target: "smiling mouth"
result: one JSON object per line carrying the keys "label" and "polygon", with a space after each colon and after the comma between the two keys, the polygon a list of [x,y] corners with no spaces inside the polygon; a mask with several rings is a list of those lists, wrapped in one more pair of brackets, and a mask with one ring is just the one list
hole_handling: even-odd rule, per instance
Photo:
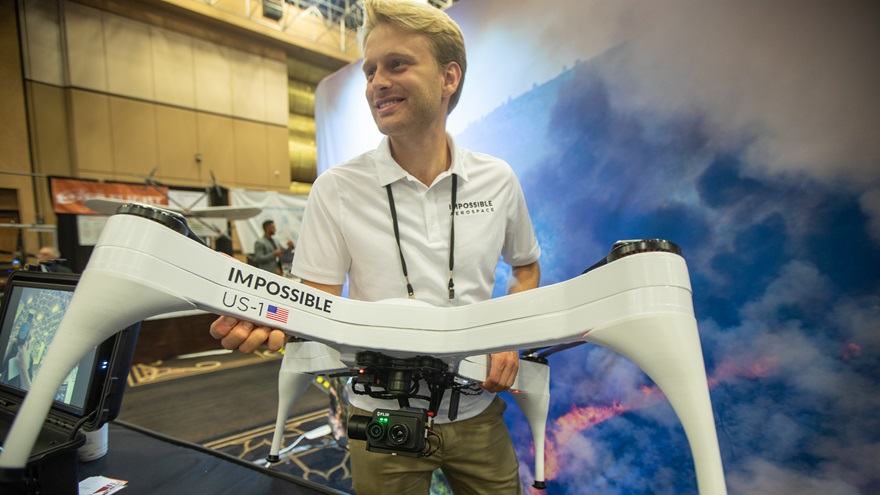
{"label": "smiling mouth", "polygon": [[402,99],[394,99],[396,100],[391,100],[382,102],[380,103],[376,106],[378,109],[382,109],[395,104],[399,103],[403,101]]}

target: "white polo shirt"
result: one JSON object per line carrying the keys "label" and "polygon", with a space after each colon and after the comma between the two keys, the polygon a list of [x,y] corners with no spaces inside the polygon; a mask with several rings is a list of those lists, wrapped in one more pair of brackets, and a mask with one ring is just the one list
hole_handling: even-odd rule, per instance
{"label": "white polo shirt", "polygon": [[[386,186],[391,183],[398,220],[401,246],[416,299],[438,306],[456,306],[490,299],[495,281],[495,270],[499,259],[512,266],[526,265],[538,260],[540,252],[520,184],[508,163],[491,156],[457,148],[451,136],[447,136],[452,158],[451,169],[440,174],[429,188],[402,169],[392,157],[388,138],[383,139],[378,148],[328,170],[319,176],[311,189],[299,235],[292,273],[302,279],[328,285],[340,285],[349,280],[349,298],[372,301],[408,297],[394,232]],[[455,218],[454,271],[455,299],[449,300],[448,295],[452,173],[458,176]],[[485,391],[478,396],[462,396],[458,419],[474,417],[486,407],[494,395]],[[382,401],[352,394],[351,403],[368,411],[378,407],[397,408],[396,401]],[[444,422],[448,400],[444,400],[436,421]],[[413,407],[428,407],[413,400]]]}

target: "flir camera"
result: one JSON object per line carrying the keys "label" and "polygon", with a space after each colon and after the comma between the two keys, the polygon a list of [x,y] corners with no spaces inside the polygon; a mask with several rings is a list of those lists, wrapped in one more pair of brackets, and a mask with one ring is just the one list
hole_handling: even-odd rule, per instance
{"label": "flir camera", "polygon": [[349,419],[348,428],[348,438],[367,441],[367,451],[414,457],[420,457],[425,454],[426,438],[429,427],[427,411],[423,409],[413,408],[406,408],[398,410],[376,409],[372,416],[354,415]]}

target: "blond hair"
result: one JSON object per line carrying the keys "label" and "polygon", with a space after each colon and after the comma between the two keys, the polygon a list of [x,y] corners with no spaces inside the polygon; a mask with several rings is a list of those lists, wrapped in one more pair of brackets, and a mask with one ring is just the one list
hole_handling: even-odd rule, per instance
{"label": "blond hair", "polygon": [[450,98],[447,114],[451,112],[458,102],[462,91],[467,66],[464,39],[459,27],[444,11],[432,6],[407,0],[365,0],[363,4],[365,9],[365,20],[360,32],[360,46],[362,51],[371,32],[378,25],[384,23],[424,36],[429,44],[439,67],[444,67],[451,62],[455,62],[461,67],[461,78],[457,89]]}

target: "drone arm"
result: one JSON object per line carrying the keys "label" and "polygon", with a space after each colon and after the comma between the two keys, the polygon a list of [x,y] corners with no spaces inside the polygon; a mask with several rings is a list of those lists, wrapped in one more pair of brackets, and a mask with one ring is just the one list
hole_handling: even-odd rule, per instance
{"label": "drone arm", "polygon": [[619,353],[641,368],[658,386],[668,399],[681,422],[690,444],[695,465],[699,494],[704,495],[723,495],[727,493],[698,331],[694,317],[678,313],[625,318],[611,324],[593,329],[585,335],[584,340],[602,346]]}
{"label": "drone arm", "polygon": [[278,462],[285,425],[291,407],[303,394],[316,373],[329,373],[334,371],[347,369],[346,365],[339,359],[339,353],[327,345],[316,342],[304,341],[294,341],[286,344],[280,372],[278,385],[279,401],[275,427],[272,444],[270,449],[269,462]]}
{"label": "drone arm", "polygon": [[[63,321],[43,360],[53,365],[43,365],[22,407],[18,413],[4,445],[4,454],[0,459],[0,467],[17,467],[25,465],[33,443],[44,423],[46,413],[50,408],[58,387],[70,371],[89,351],[120,330],[147,317],[167,312],[195,309],[193,305],[176,295],[168,293],[167,289],[155,288],[141,281],[102,271],[90,271],[83,275],[77,286],[91,288],[87,291],[76,291]],[[138,303],[133,306],[130,295],[137,294]],[[95,313],[102,315],[100,320],[94,318]]]}
{"label": "drone arm", "polygon": [[[526,418],[533,436],[535,452],[535,488],[544,488],[545,475],[544,468],[544,451],[546,424],[549,413],[550,397],[549,385],[550,381],[550,370],[549,365],[525,359],[520,359],[518,373],[510,392]],[[488,360],[486,355],[466,357],[459,365],[459,376],[481,382],[488,374]]]}

